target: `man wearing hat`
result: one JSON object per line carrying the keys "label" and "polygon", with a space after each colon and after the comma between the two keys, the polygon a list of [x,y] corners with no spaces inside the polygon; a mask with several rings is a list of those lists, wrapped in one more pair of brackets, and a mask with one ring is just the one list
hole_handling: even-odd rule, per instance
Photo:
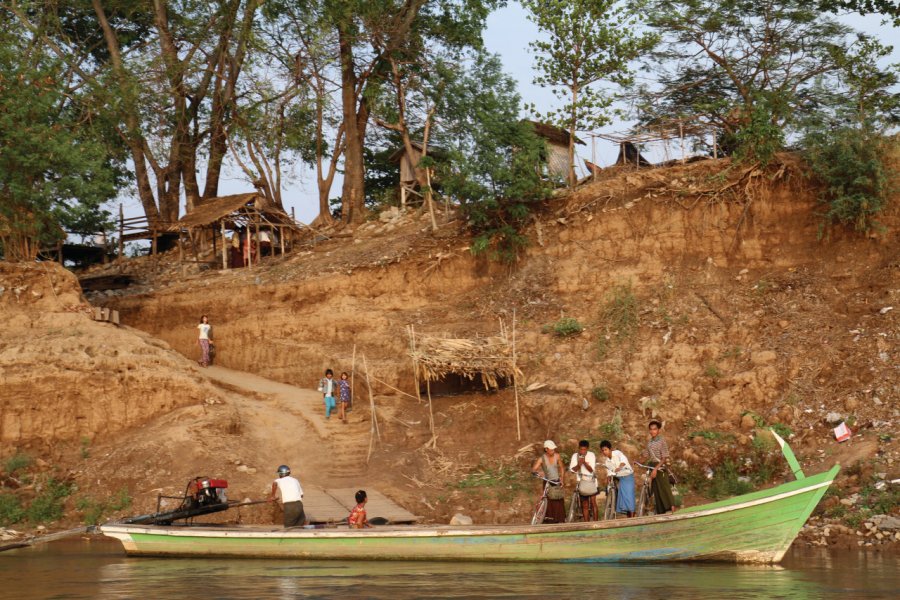
{"label": "man wearing hat", "polygon": [[299,481],[290,475],[291,471],[288,465],[280,465],[277,470],[278,478],[273,481],[268,501],[273,502],[279,497],[283,508],[284,528],[304,526],[306,519],[302,501],[303,491]]}
{"label": "man wearing hat", "polygon": [[548,504],[543,523],[565,523],[565,512],[563,483],[562,479],[565,469],[556,445],[552,440],[546,440],[543,445],[544,453],[535,462],[532,468],[532,472],[537,475],[540,471],[544,472],[544,477],[554,483],[548,489]]}

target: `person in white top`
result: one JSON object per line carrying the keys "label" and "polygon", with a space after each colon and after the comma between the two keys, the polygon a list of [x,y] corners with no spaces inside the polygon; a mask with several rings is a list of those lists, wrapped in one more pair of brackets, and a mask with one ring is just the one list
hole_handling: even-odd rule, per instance
{"label": "person in white top", "polygon": [[198,362],[199,365],[203,367],[208,367],[210,363],[210,348],[213,344],[211,337],[211,326],[207,315],[201,315],[200,322],[197,327],[199,331],[198,343],[201,350],[201,358]]}
{"label": "person in white top", "polygon": [[306,520],[302,501],[303,491],[299,481],[295,478],[290,476],[291,470],[287,465],[280,465],[277,471],[278,478],[273,481],[268,501],[273,502],[279,497],[283,508],[285,528],[303,526]]}
{"label": "person in white top", "polygon": [[569,470],[577,475],[577,487],[581,501],[582,515],[584,521],[595,520],[598,515],[596,497],[599,492],[596,475],[596,455],[589,450],[589,442],[585,440],[580,440],[578,451],[570,460]]}
{"label": "person in white top", "polygon": [[604,460],[604,464],[609,477],[616,477],[618,490],[616,498],[616,512],[633,517],[635,512],[635,485],[632,467],[626,456],[620,450],[613,450],[610,441],[603,440],[600,446]]}

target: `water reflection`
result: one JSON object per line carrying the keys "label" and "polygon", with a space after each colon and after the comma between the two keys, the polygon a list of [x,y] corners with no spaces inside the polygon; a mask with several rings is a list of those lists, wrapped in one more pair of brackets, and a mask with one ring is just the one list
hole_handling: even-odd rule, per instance
{"label": "water reflection", "polygon": [[93,540],[54,544],[0,554],[0,598],[170,598],[193,597],[216,598],[365,598],[399,600],[410,598],[572,598],[581,596],[647,600],[657,598],[676,599],[718,598],[741,599],[895,598],[900,587],[897,571],[900,562],[893,556],[853,553],[833,554],[821,549],[795,549],[779,568],[712,564],[625,565],[555,564],[406,563],[368,562],[301,562],[257,560],[125,558],[116,542]]}

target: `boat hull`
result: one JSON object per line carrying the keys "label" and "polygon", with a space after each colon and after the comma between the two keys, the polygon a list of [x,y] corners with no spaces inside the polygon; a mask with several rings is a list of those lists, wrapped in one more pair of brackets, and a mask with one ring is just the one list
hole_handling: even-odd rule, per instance
{"label": "boat hull", "polygon": [[102,534],[119,539],[128,555],[364,560],[505,561],[538,562],[604,562],[709,560],[769,564],[779,562],[839,470],[837,466],[830,471],[770,489],[668,515],[580,524],[526,526],[414,527],[381,527],[365,530],[335,529],[300,529],[229,527],[171,527],[109,524],[101,527]]}

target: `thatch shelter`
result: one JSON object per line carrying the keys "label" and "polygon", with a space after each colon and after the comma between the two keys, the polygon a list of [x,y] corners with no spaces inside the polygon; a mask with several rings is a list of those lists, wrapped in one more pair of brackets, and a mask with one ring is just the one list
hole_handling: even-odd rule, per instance
{"label": "thatch shelter", "polygon": [[[249,245],[269,243],[272,253],[279,249],[282,254],[289,243],[300,230],[298,223],[289,215],[281,209],[270,204],[263,195],[254,192],[213,198],[194,208],[194,210],[169,227],[169,231],[176,232],[179,236],[179,248],[183,255],[183,241],[185,237],[190,244],[196,260],[198,246],[202,247],[205,238],[211,238],[215,255],[219,254],[217,239],[221,239],[222,268],[227,268],[229,264],[228,258],[229,248],[226,242],[226,232],[231,231],[236,236],[241,235],[240,242]],[[259,262],[261,251],[246,254],[251,258],[244,263],[249,266]],[[212,235],[205,236],[204,231]]]}
{"label": "thatch shelter", "polygon": [[[416,393],[420,395],[420,382],[424,381],[431,415],[431,383],[453,375],[473,381],[480,379],[486,390],[498,389],[502,380],[512,383],[515,392],[517,429],[520,433],[517,381],[522,374],[516,363],[515,322],[514,317],[511,337],[501,320],[499,335],[486,337],[456,338],[445,335],[417,335],[413,326],[408,327],[410,345],[409,352],[413,365]],[[435,427],[431,416],[431,429],[433,434]]]}

